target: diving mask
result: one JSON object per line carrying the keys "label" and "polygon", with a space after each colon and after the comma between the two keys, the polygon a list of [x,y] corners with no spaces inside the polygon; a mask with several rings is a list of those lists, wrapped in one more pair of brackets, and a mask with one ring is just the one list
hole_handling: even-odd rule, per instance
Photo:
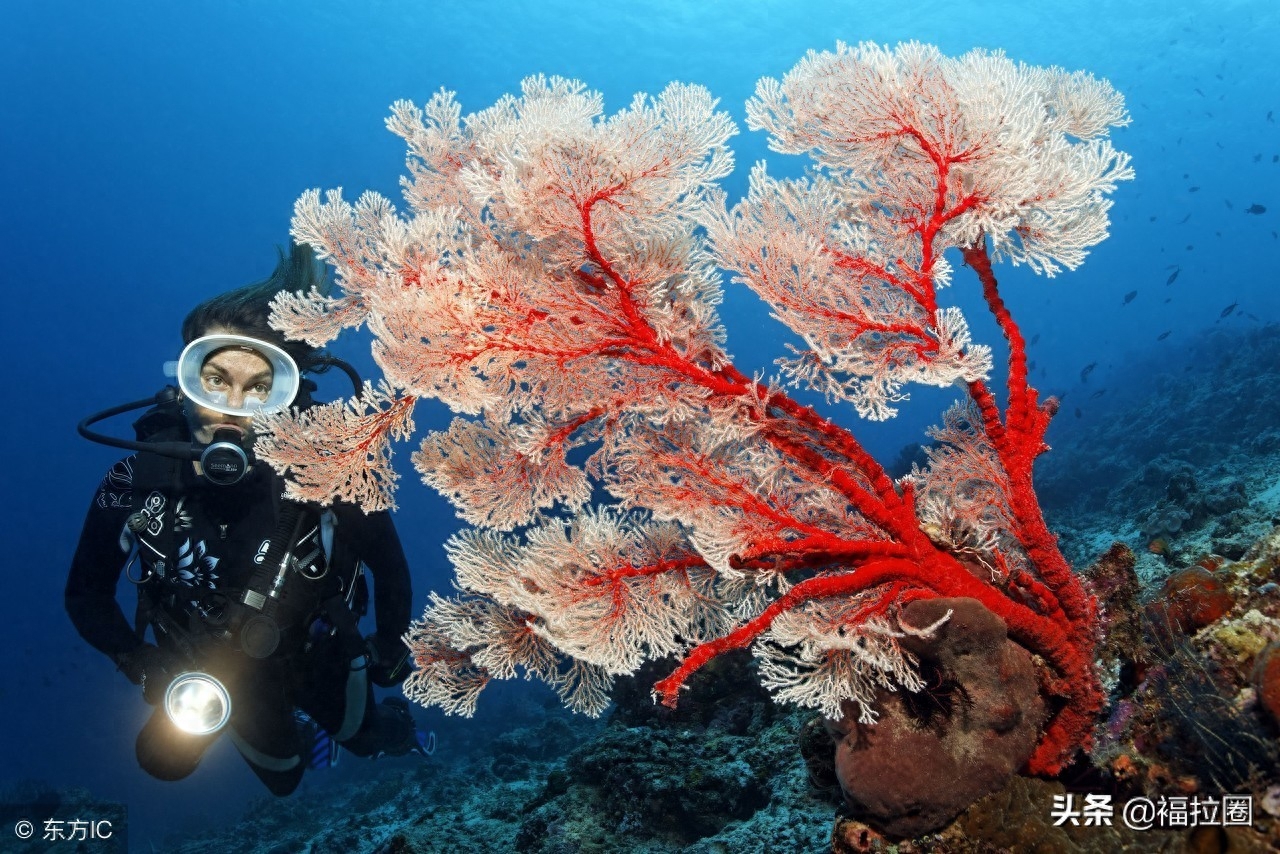
{"label": "diving mask", "polygon": [[[268,342],[246,336],[231,334],[213,334],[197,338],[184,348],[176,366],[176,377],[183,395],[197,405],[229,416],[251,416],[258,411],[268,414],[288,407],[297,395],[300,384],[299,370],[293,359],[282,349]],[[237,406],[232,406],[227,392],[209,383],[202,375],[206,363],[213,355],[227,349],[233,349],[250,352],[262,358],[271,369],[271,375],[259,391],[247,390]]]}

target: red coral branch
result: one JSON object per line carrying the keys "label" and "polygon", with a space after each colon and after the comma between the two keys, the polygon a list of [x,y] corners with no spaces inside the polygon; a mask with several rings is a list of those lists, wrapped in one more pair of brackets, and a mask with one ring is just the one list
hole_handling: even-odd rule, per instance
{"label": "red coral branch", "polygon": [[[852,540],[812,529],[797,539],[774,538],[735,558],[743,566],[771,557],[790,567],[848,565],[848,571],[802,580],[757,616],[727,635],[694,648],[671,675],[654,686],[666,704],[673,705],[686,678],[715,656],[753,643],[779,615],[812,600],[861,593],[891,581],[895,594],[879,600],[882,609],[909,590],[909,596],[971,596],[1006,621],[1011,636],[1042,656],[1056,672],[1046,682],[1054,688],[1060,703],[1028,768],[1035,773],[1056,773],[1076,748],[1087,743],[1092,717],[1101,706],[1101,690],[1093,668],[1093,605],[1058,549],[1045,523],[1031,484],[1031,463],[1043,449],[1050,410],[1036,406],[1036,390],[1028,385],[1024,340],[1000,295],[985,246],[977,244],[964,249],[965,262],[977,272],[988,304],[1010,347],[1008,412],[1004,418],[984,382],[969,382],[970,392],[983,417],[983,428],[1007,475],[1011,489],[1007,499],[1016,524],[1015,537],[1041,578],[1021,581],[1034,608],[979,580],[959,561],[930,542],[920,530],[910,501],[899,492],[880,465],[850,433],[777,390],[763,387],[730,366],[712,373],[667,343],[660,343],[631,296],[631,286],[598,251],[589,209],[595,198],[581,207],[586,254],[617,289],[617,301],[633,340],[613,352],[620,358],[665,369],[721,397],[738,398],[750,391],[767,401],[763,434],[772,446],[837,489],[860,514],[886,534],[887,543]],[[741,507],[790,530],[804,531],[806,527],[748,494],[741,484],[719,484],[735,490]],[[969,197],[950,209],[939,210],[919,229],[925,247],[945,222],[975,203]],[[933,286],[906,290],[922,305],[935,305]],[[677,469],[697,464],[691,457],[674,457],[668,462]],[[944,184],[946,164],[941,165],[939,182]],[[945,191],[938,192],[938,205],[945,204]],[[866,272],[855,263],[841,265]]]}

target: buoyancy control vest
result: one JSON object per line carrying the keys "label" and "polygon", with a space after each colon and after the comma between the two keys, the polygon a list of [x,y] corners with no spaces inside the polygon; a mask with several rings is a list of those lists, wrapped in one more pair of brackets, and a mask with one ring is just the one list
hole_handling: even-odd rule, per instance
{"label": "buoyancy control vest", "polygon": [[[194,660],[207,643],[238,650],[251,658],[305,654],[321,632],[335,637],[355,655],[362,647],[357,622],[367,606],[368,594],[361,564],[344,541],[331,510],[282,498],[284,481],[265,464],[258,464],[245,485],[227,488],[202,485],[193,473],[190,462],[140,451],[133,461],[132,512],[128,519],[138,568],[129,578],[139,584],[139,608],[135,625],[141,635],[150,624],[159,642]],[[176,407],[150,409],[134,425],[140,442],[181,439],[188,433],[184,417]]]}

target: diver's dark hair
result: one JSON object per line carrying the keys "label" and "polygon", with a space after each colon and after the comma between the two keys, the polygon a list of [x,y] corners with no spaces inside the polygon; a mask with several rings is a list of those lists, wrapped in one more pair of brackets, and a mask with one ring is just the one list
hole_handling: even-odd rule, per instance
{"label": "diver's dark hair", "polygon": [[287,255],[283,249],[278,249],[278,263],[268,279],[217,295],[196,306],[183,320],[182,333],[184,344],[217,330],[244,335],[275,344],[289,354],[301,368],[305,369],[323,355],[323,351],[302,341],[287,339],[269,325],[270,301],[283,290],[307,294],[313,287],[324,293],[329,291],[325,268],[309,245],[293,243]]}

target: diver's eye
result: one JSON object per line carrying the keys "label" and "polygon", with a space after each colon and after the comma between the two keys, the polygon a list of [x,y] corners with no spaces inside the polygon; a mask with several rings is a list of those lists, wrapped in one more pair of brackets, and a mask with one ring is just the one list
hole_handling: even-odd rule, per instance
{"label": "diver's eye", "polygon": [[201,380],[203,385],[208,389],[222,389],[226,387],[226,381],[218,374],[211,373],[202,375]]}
{"label": "diver's eye", "polygon": [[248,394],[265,399],[269,396],[272,387],[266,383],[257,383],[248,389]]}

